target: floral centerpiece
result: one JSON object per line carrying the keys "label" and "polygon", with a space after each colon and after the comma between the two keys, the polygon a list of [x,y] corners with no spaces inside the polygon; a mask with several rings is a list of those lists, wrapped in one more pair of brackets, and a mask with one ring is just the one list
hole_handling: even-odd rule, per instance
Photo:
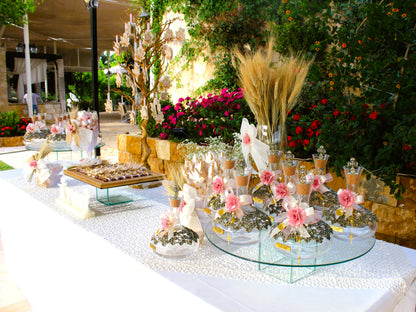
{"label": "floral centerpiece", "polygon": [[71,119],[67,122],[65,131],[66,133],[66,141],[69,146],[74,150],[82,150],[90,154],[91,154],[97,143],[98,137],[98,116],[96,112],[79,111],[75,110],[76,111],[71,112]]}
{"label": "floral centerpiece", "polygon": [[[163,184],[169,196],[170,210],[164,212],[161,216],[161,228],[157,230],[155,234],[151,237],[150,246],[158,255],[170,258],[179,258],[188,256],[194,253],[198,248],[200,240],[200,237],[197,232],[182,224],[182,220],[191,218],[192,211],[184,207],[191,202],[189,198],[187,203],[183,202],[183,197],[181,190],[184,186],[184,181],[180,170],[174,170],[172,174],[172,182],[164,181]],[[182,217],[181,212],[182,209],[187,210],[188,218]]]}
{"label": "floral centerpiece", "polygon": [[275,176],[271,170],[263,170],[260,174],[260,182],[251,189],[250,192],[253,198],[254,205],[259,208],[262,208],[267,201],[273,196],[272,188],[275,183],[276,185],[276,177],[278,180],[279,176],[275,177]]}
{"label": "floral centerpiece", "polygon": [[305,203],[300,203],[293,197],[288,196],[284,198],[282,206],[284,207],[285,211],[279,214],[276,220],[278,222],[272,226],[270,233],[271,238],[275,241],[275,246],[278,251],[289,257],[298,259],[298,263],[302,259],[316,258],[326,253],[332,245],[333,232],[330,226],[321,220],[319,213]]}
{"label": "floral centerpiece", "polygon": [[55,123],[51,126],[50,130],[51,134],[47,137],[47,142],[52,146],[54,150],[68,148],[68,145],[66,141],[65,126],[64,121],[62,116],[56,116],[55,119]]}
{"label": "floral centerpiece", "polygon": [[26,132],[23,139],[24,143],[28,148],[38,150],[46,143],[48,135],[50,134],[49,130],[46,128],[46,124],[44,122],[44,118],[42,121],[38,115],[32,117],[32,123],[29,123],[26,127]]}
{"label": "floral centerpiece", "polygon": [[364,200],[362,195],[358,195],[352,191],[347,189],[341,189],[337,192],[339,204],[334,204],[322,211],[322,218],[333,228],[335,237],[344,240],[348,240],[352,243],[353,239],[364,239],[373,236],[375,233],[377,228],[378,222],[377,218],[374,213],[359,204],[363,202]]}
{"label": "floral centerpiece", "polygon": [[62,165],[58,163],[50,162],[45,159],[48,154],[53,150],[49,144],[45,143],[42,147],[39,152],[34,154],[28,159],[23,168],[23,173],[24,177],[28,182],[32,181],[33,177],[36,177],[36,182],[39,186],[48,187],[53,186],[57,184],[59,180],[59,175],[62,169]]}

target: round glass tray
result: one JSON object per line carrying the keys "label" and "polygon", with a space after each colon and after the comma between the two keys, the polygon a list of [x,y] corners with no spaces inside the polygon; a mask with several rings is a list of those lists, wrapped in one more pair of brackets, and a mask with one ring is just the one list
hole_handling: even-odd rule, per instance
{"label": "round glass tray", "polygon": [[218,235],[214,232],[211,222],[205,227],[205,234],[208,240],[216,247],[222,251],[233,256],[249,261],[271,266],[292,267],[319,267],[338,264],[350,261],[358,258],[369,252],[373,247],[376,241],[375,237],[371,237],[361,240],[346,241],[333,238],[333,244],[330,250],[323,255],[312,259],[301,259],[299,260],[287,257],[278,251],[274,241],[269,236],[259,243],[250,245],[243,245],[229,244],[218,237]]}

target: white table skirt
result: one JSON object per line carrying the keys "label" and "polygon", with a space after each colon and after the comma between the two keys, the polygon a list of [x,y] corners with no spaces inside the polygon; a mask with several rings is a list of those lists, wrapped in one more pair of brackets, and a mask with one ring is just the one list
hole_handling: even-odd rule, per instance
{"label": "white table skirt", "polygon": [[[162,189],[142,190],[127,190],[137,195],[134,204],[144,208],[104,215],[85,220],[75,218],[56,202],[58,195],[58,188],[43,189],[23,180],[21,170],[0,172],[0,192],[2,200],[0,208],[0,228],[7,267],[31,305],[33,311],[196,311],[293,311],[303,309],[310,311],[414,311],[416,302],[416,287],[413,280],[416,275],[416,251],[378,241],[373,251],[361,258],[348,263],[321,269],[320,273],[293,284],[287,284],[254,269],[250,269],[251,263],[221,253],[205,239],[197,254],[182,260],[166,260],[155,255],[148,246],[151,231],[155,231],[159,225],[158,215],[165,209],[167,202]],[[366,264],[366,260],[384,265],[371,258],[379,252],[386,253],[386,258],[393,257],[400,251],[403,263],[376,270]],[[333,276],[334,272],[340,272],[339,281],[335,286],[325,285],[325,278]],[[71,179],[69,184],[76,189],[88,188],[93,193],[92,187]],[[381,270],[392,273],[379,276]],[[360,275],[364,278],[348,278]]]}

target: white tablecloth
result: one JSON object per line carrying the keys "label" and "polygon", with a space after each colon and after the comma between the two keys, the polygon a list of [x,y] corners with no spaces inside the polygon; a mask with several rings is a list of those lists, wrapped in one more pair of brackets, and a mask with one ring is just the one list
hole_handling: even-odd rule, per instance
{"label": "white tablecloth", "polygon": [[[0,208],[0,226],[7,267],[35,311],[216,311],[293,311],[303,309],[307,311],[414,311],[416,302],[416,250],[378,241],[370,253],[354,261],[321,269],[311,276],[292,284],[288,284],[257,270],[255,264],[224,254],[210,244],[206,239],[196,254],[183,260],[166,260],[154,254],[148,245],[151,235],[159,226],[159,216],[166,208],[167,201],[161,188],[145,190],[125,189],[120,191],[134,194],[135,201],[131,204],[111,208],[125,211],[110,213],[84,220],[74,217],[57,201],[58,188],[45,189],[23,180],[21,170],[0,172],[0,191],[2,202]],[[86,188],[95,195],[95,189],[71,178],[68,185],[80,191]],[[91,199],[91,206],[102,209],[107,208]]]}

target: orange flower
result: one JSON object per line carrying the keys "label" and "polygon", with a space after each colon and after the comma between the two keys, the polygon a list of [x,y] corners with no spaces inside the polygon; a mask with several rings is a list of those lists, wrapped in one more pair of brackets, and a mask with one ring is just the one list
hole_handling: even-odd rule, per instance
{"label": "orange flower", "polygon": [[327,75],[331,78],[334,76],[332,75],[334,74],[330,73]]}
{"label": "orange flower", "polygon": [[293,20],[293,17],[289,17],[288,20],[291,21]]}
{"label": "orange flower", "polygon": [[286,3],[287,3],[287,0],[284,0],[281,2]]}
{"label": "orange flower", "polygon": [[335,89],[331,86],[330,89],[331,91]]}
{"label": "orange flower", "polygon": [[334,81],[330,81],[330,84],[331,86],[334,85]]}
{"label": "orange flower", "polygon": [[321,50],[319,48],[315,48],[316,52],[317,51]]}
{"label": "orange flower", "polygon": [[346,43],[342,43],[342,48],[344,48],[344,50],[347,46],[347,44]]}
{"label": "orange flower", "polygon": [[343,60],[340,58],[337,60],[340,62]]}
{"label": "orange flower", "polygon": [[359,42],[357,43],[362,44],[362,41],[360,40],[357,41]]}
{"label": "orange flower", "polygon": [[315,41],[315,44],[318,45],[321,43],[319,41]]}
{"label": "orange flower", "polygon": [[290,10],[286,10],[286,14],[288,15],[292,12]]}
{"label": "orange flower", "polygon": [[400,89],[401,87],[399,83],[398,85],[397,83],[396,88]]}
{"label": "orange flower", "polygon": [[402,15],[402,18],[406,18],[407,16],[406,12],[405,14],[404,12]]}
{"label": "orange flower", "polygon": [[387,11],[387,15],[390,16],[391,14],[390,10],[388,13]]}
{"label": "orange flower", "polygon": [[361,61],[362,57],[361,59],[361,56],[358,56],[357,59],[357,61]]}
{"label": "orange flower", "polygon": [[402,59],[400,56],[397,60],[400,62]]}
{"label": "orange flower", "polygon": [[392,6],[392,2],[390,2],[389,4],[390,8]]}

